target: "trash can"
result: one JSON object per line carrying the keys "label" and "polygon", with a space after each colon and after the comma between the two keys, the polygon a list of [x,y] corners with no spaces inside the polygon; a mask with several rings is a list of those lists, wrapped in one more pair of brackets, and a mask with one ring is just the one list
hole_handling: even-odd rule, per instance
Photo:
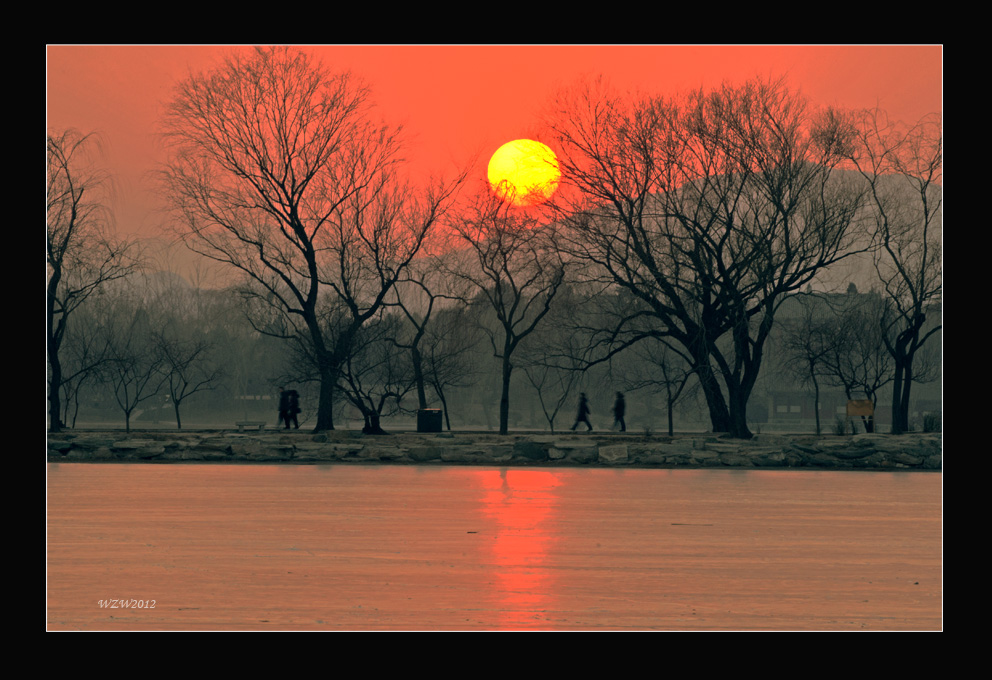
{"label": "trash can", "polygon": [[442,432],[442,409],[418,409],[417,428],[417,432]]}

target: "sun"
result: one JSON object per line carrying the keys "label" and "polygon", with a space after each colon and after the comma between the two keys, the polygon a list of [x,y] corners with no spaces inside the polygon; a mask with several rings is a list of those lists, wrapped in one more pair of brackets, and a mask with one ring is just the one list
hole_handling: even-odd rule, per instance
{"label": "sun", "polygon": [[528,139],[517,139],[501,146],[493,155],[488,166],[488,179],[493,189],[501,199],[510,201],[517,206],[533,206],[548,200],[556,191],[561,174],[559,168],[557,158],[553,151],[543,143]]}

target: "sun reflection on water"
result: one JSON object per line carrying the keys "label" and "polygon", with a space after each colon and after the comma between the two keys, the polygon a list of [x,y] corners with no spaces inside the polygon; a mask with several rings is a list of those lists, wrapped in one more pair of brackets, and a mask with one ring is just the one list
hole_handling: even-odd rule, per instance
{"label": "sun reflection on water", "polygon": [[550,607],[553,589],[553,574],[547,567],[548,552],[558,537],[554,529],[559,498],[555,490],[563,483],[555,473],[543,470],[480,470],[474,473],[476,481],[483,491],[481,514],[492,522],[492,540],[485,543],[483,559],[493,564],[492,597],[499,614],[499,628],[541,627],[547,620],[545,613]]}

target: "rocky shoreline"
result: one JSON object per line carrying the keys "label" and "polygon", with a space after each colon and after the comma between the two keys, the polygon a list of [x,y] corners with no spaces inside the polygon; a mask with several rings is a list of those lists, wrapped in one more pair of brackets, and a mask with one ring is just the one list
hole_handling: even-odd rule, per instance
{"label": "rocky shoreline", "polygon": [[499,435],[471,433],[404,433],[385,436],[365,436],[358,432],[338,431],[315,434],[298,431],[239,432],[225,431],[154,432],[75,431],[48,435],[48,462],[241,463],[458,464],[509,466],[563,466],[658,468],[795,468],[799,469],[942,470],[942,435],[938,433],[896,435],[878,434],[831,436],[760,434],[749,440],[730,439],[710,433],[672,437],[609,433],[544,435],[526,434]]}

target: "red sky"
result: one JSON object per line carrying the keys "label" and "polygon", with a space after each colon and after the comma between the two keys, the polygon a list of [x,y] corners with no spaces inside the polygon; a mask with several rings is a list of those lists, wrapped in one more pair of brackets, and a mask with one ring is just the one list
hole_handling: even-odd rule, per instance
{"label": "red sky", "polygon": [[[404,125],[411,139],[409,158],[418,172],[450,173],[476,157],[482,159],[481,172],[493,151],[508,140],[536,135],[539,113],[554,91],[586,75],[606,75],[617,87],[666,94],[755,77],[784,77],[816,103],[855,108],[881,106],[893,117],[913,122],[929,112],[942,112],[942,46],[915,46],[322,46],[308,47],[334,69],[349,70],[368,81],[385,119]],[[148,236],[157,234],[162,217],[151,211],[155,199],[149,174],[159,156],[154,134],[157,119],[174,83],[190,70],[204,71],[236,46],[72,46],[48,46],[48,129],[75,128],[83,132],[99,131],[105,146],[105,166],[117,178],[121,192],[115,209],[121,230]]]}

